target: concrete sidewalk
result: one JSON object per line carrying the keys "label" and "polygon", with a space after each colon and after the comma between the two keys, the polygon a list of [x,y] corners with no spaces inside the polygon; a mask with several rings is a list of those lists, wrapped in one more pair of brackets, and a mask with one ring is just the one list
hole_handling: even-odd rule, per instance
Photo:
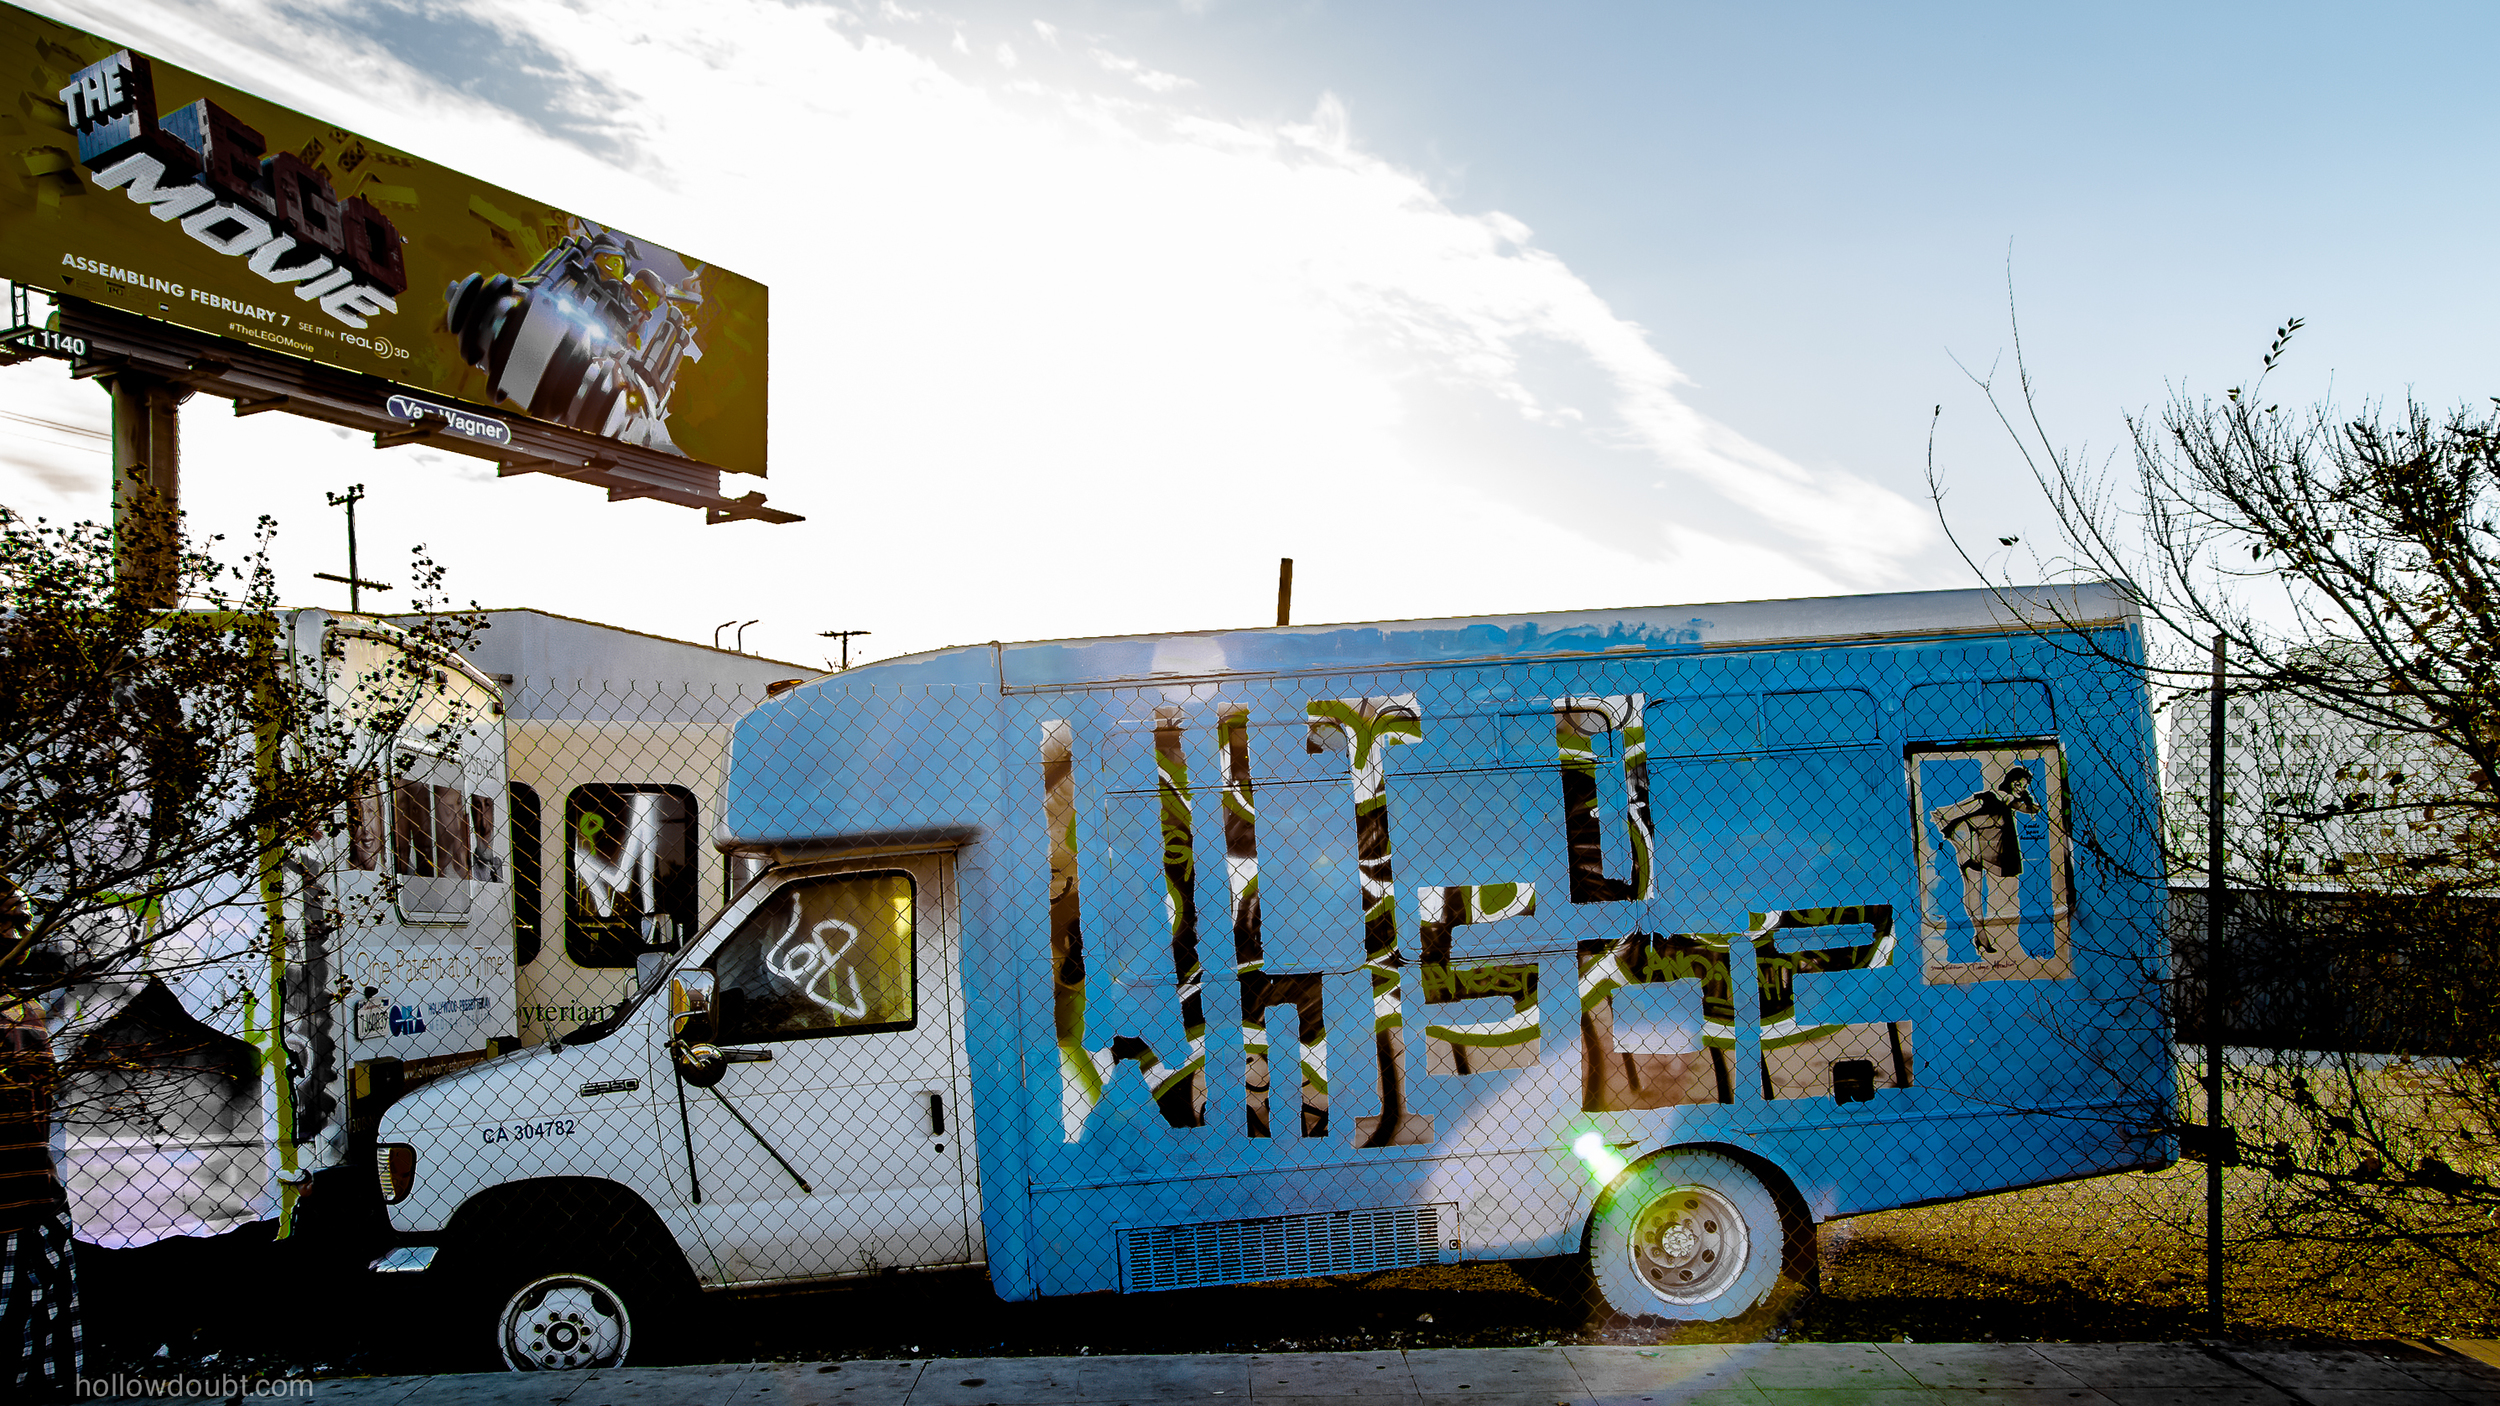
{"label": "concrete sidewalk", "polygon": [[336,1379],[310,1383],[310,1393],[272,1398],[321,1406],[1039,1406],[1046,1402],[1145,1406],[1149,1403],[1255,1401],[1271,1406],[1395,1406],[1402,1403],[1467,1403],[1472,1406],[1717,1406],[1722,1403],[1868,1403],[1872,1406],[1994,1402],[2063,1406],[2183,1402],[2206,1406],[2306,1403],[2316,1406],[2500,1401],[2499,1351],[2484,1343],[2319,1350],[2257,1344],[1917,1344],[1897,1343],[1387,1351],[1365,1353],[881,1360],[818,1364],[767,1363],[567,1373]]}

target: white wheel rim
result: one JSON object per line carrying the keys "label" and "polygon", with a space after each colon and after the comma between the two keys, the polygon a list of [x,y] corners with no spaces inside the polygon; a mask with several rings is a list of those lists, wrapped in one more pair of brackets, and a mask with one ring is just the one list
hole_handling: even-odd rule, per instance
{"label": "white wheel rim", "polygon": [[631,1324],[622,1301],[600,1281],[579,1275],[554,1275],[527,1284],[510,1298],[501,1317],[501,1349],[507,1366],[516,1370],[565,1370],[619,1365],[631,1346]]}
{"label": "white wheel rim", "polygon": [[1684,1305],[1704,1303],[1723,1293],[1742,1272],[1748,1258],[1749,1238],[1744,1219],[1732,1202],[1706,1185],[1664,1188],[1643,1206],[1634,1220],[1628,1249],[1631,1270],[1642,1284],[1666,1302]]}

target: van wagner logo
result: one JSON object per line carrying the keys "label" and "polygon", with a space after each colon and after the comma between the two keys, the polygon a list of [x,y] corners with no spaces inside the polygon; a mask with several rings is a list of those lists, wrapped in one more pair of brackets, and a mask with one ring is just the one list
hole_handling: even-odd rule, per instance
{"label": "van wagner logo", "polygon": [[448,432],[468,439],[500,445],[510,445],[512,437],[510,427],[501,420],[405,394],[392,394],[386,402],[386,413],[397,419],[412,422],[427,419],[441,420]]}
{"label": "van wagner logo", "polygon": [[77,138],[79,161],[102,190],[123,190],[129,199],[217,254],[243,259],[252,273],[277,286],[293,285],[294,294],[348,327],[362,329],[373,314],[398,311],[395,299],[407,286],[400,236],[390,219],[361,197],[338,201],[327,175],[291,151],[265,156],[263,136],[206,98],[159,118],[148,59],[125,49],[79,71],[58,94]]}

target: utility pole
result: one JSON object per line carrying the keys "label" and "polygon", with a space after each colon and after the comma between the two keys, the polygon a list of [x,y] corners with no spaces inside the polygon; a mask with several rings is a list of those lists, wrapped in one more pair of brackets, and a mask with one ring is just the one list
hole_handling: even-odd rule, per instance
{"label": "utility pole", "polygon": [[329,505],[344,508],[346,513],[348,556],[348,575],[343,577],[328,573],[315,573],[315,578],[347,585],[350,591],[350,614],[361,613],[359,589],[373,589],[386,592],[394,588],[385,583],[363,580],[358,572],[358,546],[355,516],[356,504],[366,496],[363,484],[355,484],[345,494],[331,493],[326,495]]}
{"label": "utility pole", "polygon": [[1277,599],[1276,626],[1289,626],[1293,577],[1293,558],[1280,558]]}
{"label": "utility pole", "polygon": [[837,638],[841,641],[841,661],[838,667],[839,671],[846,671],[850,666],[848,655],[849,639],[855,636],[866,636],[873,632],[866,630],[836,630],[819,632],[820,637]]}

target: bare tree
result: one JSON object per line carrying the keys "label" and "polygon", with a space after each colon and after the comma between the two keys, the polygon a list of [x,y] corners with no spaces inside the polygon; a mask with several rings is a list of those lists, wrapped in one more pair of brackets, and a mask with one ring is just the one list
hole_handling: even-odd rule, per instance
{"label": "bare tree", "polygon": [[[2043,427],[2017,333],[2012,393],[1975,375],[2053,513],[2060,541],[2020,556],[2029,573],[2114,581],[2144,615],[2147,672],[2171,720],[2163,874],[2185,933],[2202,934],[2211,787],[2223,789],[2224,956],[2207,982],[2196,942],[2181,943],[2171,974],[2171,1019],[2180,1039],[2203,1039],[2210,1020],[2241,1053],[2229,1063],[2228,1111],[2239,1138],[2230,1227],[2239,1244],[2297,1248],[2287,1264],[2319,1281],[2347,1281],[2402,1265],[2487,1281],[2500,1182],[2500,862],[2500,403],[2441,411],[2420,404],[2284,407],[2266,387],[2303,323],[2292,318],[2276,331],[2255,378],[2211,398],[2177,390],[2159,412],[2129,417],[2125,451],[2102,459],[2062,445]],[[2210,642],[2225,641],[2226,774],[2210,776],[2205,751]],[[1963,550],[1987,579],[2008,583],[2016,554]],[[1930,455],[1930,488],[1942,515],[1946,489]]]}
{"label": "bare tree", "polygon": [[[472,622],[458,615],[424,615],[382,667],[345,677],[343,660],[301,657],[270,568],[271,520],[238,566],[221,565],[210,542],[187,542],[178,523],[146,505],[120,525],[122,557],[135,550],[172,563],[186,609],[158,610],[118,581],[115,531],[89,521],[59,526],[0,507],[0,887],[0,903],[15,920],[0,927],[0,998],[38,998],[55,1013],[127,1007],[146,990],[254,952],[266,957],[221,994],[243,1012],[275,1089],[287,1088],[286,1009],[335,998],[288,982],[288,952],[307,926],[341,919],[305,895],[318,867],[305,861],[339,845],[357,801],[390,784],[394,739],[456,745],[467,722],[444,706],[434,664],[462,644]],[[72,1042],[60,1072],[64,1120],[97,1123],[143,1120],[195,1074],[199,1048],[128,1031]],[[421,610],[437,604],[443,572],[419,550],[414,572]]]}

